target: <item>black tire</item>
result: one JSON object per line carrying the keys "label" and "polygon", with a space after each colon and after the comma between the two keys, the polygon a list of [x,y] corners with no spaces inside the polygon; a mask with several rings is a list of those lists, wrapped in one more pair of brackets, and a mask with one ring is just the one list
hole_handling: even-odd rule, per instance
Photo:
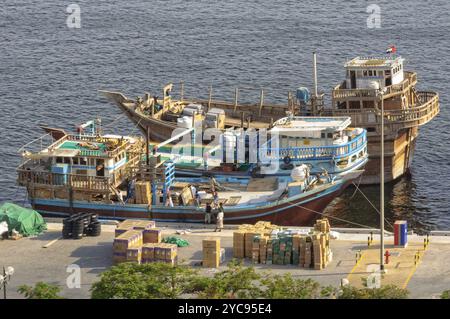
{"label": "black tire", "polygon": [[95,222],[90,224],[88,234],[90,236],[100,236],[101,232],[101,223],[99,222]]}

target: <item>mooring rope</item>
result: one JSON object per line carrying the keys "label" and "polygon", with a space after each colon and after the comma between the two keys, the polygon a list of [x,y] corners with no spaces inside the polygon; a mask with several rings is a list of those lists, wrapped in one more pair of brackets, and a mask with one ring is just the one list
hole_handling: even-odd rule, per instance
{"label": "mooring rope", "polygon": [[373,229],[374,227],[353,222],[340,218],[334,216],[330,216],[329,214],[319,212],[301,205],[293,202],[288,201],[288,203],[294,204],[296,206],[323,216],[341,221],[347,223],[362,227],[364,228]]}
{"label": "mooring rope", "polygon": [[126,115],[125,113],[121,113],[120,115],[116,117],[113,121],[108,124],[104,125],[103,128],[107,128],[114,124],[115,123],[124,116]]}
{"label": "mooring rope", "polygon": [[[360,192],[363,196],[370,204],[381,217],[381,213],[380,212],[368,198],[357,185],[353,182],[353,184],[356,188],[356,190]],[[394,229],[393,225],[385,218],[384,217],[385,222],[393,229]]]}

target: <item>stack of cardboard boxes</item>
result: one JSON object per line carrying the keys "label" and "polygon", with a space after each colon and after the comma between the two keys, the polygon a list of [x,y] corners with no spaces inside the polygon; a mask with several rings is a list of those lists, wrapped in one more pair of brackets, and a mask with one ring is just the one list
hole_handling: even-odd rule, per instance
{"label": "stack of cardboard boxes", "polygon": [[136,230],[129,230],[119,235],[119,236],[114,239],[113,248],[113,259],[115,263],[123,262],[127,261],[128,257],[128,250],[141,247],[143,243],[143,236],[142,231]]}
{"label": "stack of cardboard boxes", "polygon": [[141,220],[125,220],[118,225],[115,230],[115,237],[117,237],[121,234],[129,230],[139,230],[152,229],[156,227],[156,225],[154,221]]}
{"label": "stack of cardboard boxes", "polygon": [[[254,225],[246,224],[240,225],[237,231],[233,235],[233,256],[236,258],[251,258],[255,257],[259,260],[261,254],[263,258],[267,257],[266,252],[261,252],[258,244],[254,242],[255,238],[260,239],[258,238],[264,237],[263,241],[267,245],[270,235],[274,229],[278,228],[278,226],[273,225],[269,222],[260,221]],[[264,240],[267,239],[267,242]]]}
{"label": "stack of cardboard boxes", "polygon": [[254,225],[243,225],[233,234],[233,256],[236,258],[251,258],[253,263],[272,264],[284,265],[291,264],[307,268],[323,269],[332,260],[332,254],[330,248],[330,226],[328,220],[325,218],[317,221],[312,231],[307,234],[302,234],[295,230],[282,228],[267,222],[260,222]]}
{"label": "stack of cardboard boxes", "polygon": [[174,265],[177,261],[177,245],[173,244],[161,243],[162,235],[162,231],[157,229],[154,221],[138,220],[125,220],[116,227],[115,232],[115,237],[113,245],[113,259],[115,263],[126,262],[146,263],[151,262],[166,262]]}
{"label": "stack of cardboard boxes", "polygon": [[203,242],[203,261],[202,265],[205,267],[211,268],[215,268],[219,267],[220,263],[221,252],[220,243],[220,239],[204,239]]}
{"label": "stack of cardboard boxes", "polygon": [[177,264],[177,245],[173,244],[163,243],[147,243],[142,246],[142,258],[141,263],[162,262],[169,263],[173,265]]}

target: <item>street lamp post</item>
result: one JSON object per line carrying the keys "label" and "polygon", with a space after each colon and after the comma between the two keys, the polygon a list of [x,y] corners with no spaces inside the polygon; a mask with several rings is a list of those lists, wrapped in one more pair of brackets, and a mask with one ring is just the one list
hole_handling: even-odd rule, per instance
{"label": "street lamp post", "polygon": [[380,98],[381,96],[381,144],[380,149],[381,147],[380,168],[380,272],[383,273],[385,272],[384,257],[384,173],[385,175],[384,168],[384,101],[383,96],[384,90],[380,88],[379,93]]}
{"label": "street lamp post", "polygon": [[11,278],[11,277],[14,273],[14,268],[10,266],[5,269],[4,265],[3,267],[3,274],[4,275],[0,276],[0,287],[3,286],[3,291],[4,299],[6,299],[6,287],[7,283]]}

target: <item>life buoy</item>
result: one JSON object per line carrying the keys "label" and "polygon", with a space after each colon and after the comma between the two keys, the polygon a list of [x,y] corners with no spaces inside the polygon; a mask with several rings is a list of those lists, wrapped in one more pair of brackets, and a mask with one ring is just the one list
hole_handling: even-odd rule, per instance
{"label": "life buoy", "polygon": [[289,156],[285,156],[283,159],[283,162],[287,165],[291,163],[291,158]]}

